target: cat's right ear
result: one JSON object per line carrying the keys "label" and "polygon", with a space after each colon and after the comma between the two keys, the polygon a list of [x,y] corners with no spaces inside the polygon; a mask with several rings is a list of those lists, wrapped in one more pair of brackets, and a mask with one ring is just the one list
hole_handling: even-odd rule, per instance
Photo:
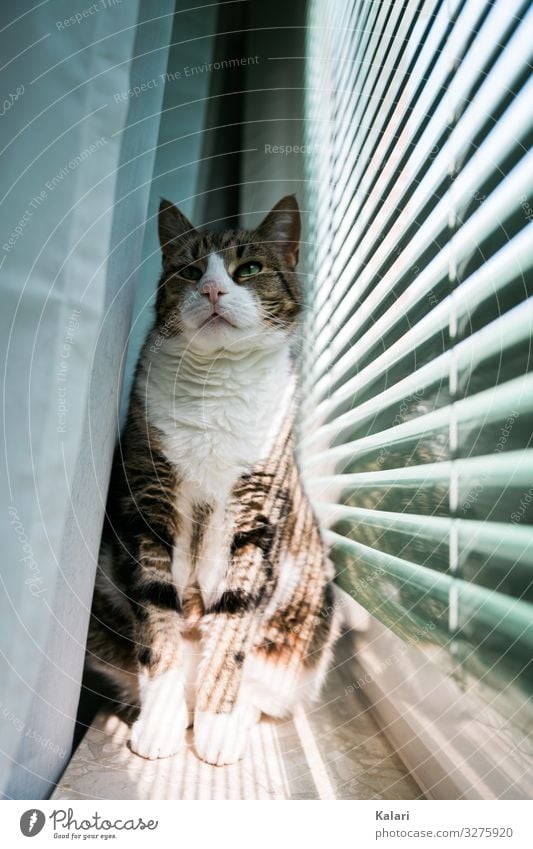
{"label": "cat's right ear", "polygon": [[197,234],[197,231],[184,214],[172,203],[162,197],[159,208],[158,225],[159,238],[164,262],[167,256],[174,251],[177,243],[182,239],[187,239]]}

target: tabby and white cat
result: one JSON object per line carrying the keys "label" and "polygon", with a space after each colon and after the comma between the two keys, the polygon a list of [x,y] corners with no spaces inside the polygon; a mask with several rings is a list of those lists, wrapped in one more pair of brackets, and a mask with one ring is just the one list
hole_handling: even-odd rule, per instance
{"label": "tabby and white cat", "polygon": [[158,225],[164,268],[157,291],[156,320],[139,357],[127,422],[114,459],[88,642],[87,665],[118,686],[116,701],[140,707],[131,732],[131,750],[149,759],[173,755],[183,744],[186,728],[194,722],[194,746],[200,758],[219,766],[242,758],[250,728],[262,712],[274,717],[288,716],[298,702],[316,696],[326,671],[337,630],[332,604],[332,566],[327,558],[313,511],[304,493],[293,454],[292,427],[294,368],[290,345],[302,301],[296,274],[301,216],[294,196],[280,200],[256,231],[200,232],[169,201],[161,201]]}

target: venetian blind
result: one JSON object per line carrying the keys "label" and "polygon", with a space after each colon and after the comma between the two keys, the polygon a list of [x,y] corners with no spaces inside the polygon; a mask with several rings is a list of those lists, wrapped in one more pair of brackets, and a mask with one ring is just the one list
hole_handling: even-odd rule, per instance
{"label": "venetian blind", "polygon": [[531,349],[533,325],[533,157],[531,151],[533,84],[529,74],[533,50],[533,9],[519,0],[391,2],[310,0],[307,23],[306,98],[308,289],[304,351],[301,459],[308,488],[324,525],[341,585],[381,621],[464,684],[510,723],[527,732],[533,646],[533,382]]}

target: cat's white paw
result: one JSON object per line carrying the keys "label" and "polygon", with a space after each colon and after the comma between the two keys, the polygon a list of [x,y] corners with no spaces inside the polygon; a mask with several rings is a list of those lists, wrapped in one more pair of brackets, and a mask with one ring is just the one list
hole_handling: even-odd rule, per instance
{"label": "cat's white paw", "polygon": [[176,711],[173,716],[168,718],[153,710],[142,712],[138,719],[133,725],[131,730],[130,747],[135,754],[151,760],[169,757],[175,754],[183,747],[185,739],[185,731],[188,724],[188,714],[186,705],[182,704]]}
{"label": "cat's white paw", "polygon": [[169,757],[179,751],[184,744],[186,729],[189,723],[189,718],[183,685],[182,671],[173,669],[153,678],[143,675],[139,676],[139,683],[141,698],[141,708],[139,717],[131,728],[130,745],[132,751],[144,758],[153,759]]}
{"label": "cat's white paw", "polygon": [[247,747],[250,728],[259,718],[260,714],[255,708],[247,707],[237,707],[230,713],[215,713],[200,711],[196,711],[194,721],[194,740],[196,752],[200,758],[208,763],[219,766],[231,764],[243,758]]}

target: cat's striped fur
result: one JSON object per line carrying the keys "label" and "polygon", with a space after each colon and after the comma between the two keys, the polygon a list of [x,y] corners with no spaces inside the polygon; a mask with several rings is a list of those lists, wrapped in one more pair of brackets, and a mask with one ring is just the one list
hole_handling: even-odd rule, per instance
{"label": "cat's striped fur", "polygon": [[294,379],[290,343],[300,309],[301,294],[296,276],[300,222],[295,198],[282,199],[256,231],[198,232],[167,200],[161,203],[159,226],[164,268],[158,289],[155,324],[141,353],[132,392],[128,418],[114,461],[88,641],[87,665],[115,684],[117,701],[141,706],[132,728],[131,748],[149,758],[168,756],[181,746],[186,726],[194,719],[195,747],[200,757],[217,765],[232,762],[243,755],[249,727],[261,713],[285,717],[299,701],[316,695],[324,677],[336,632],[331,595],[332,568],[327,558],[312,509],[303,491],[293,453],[292,418]]}

